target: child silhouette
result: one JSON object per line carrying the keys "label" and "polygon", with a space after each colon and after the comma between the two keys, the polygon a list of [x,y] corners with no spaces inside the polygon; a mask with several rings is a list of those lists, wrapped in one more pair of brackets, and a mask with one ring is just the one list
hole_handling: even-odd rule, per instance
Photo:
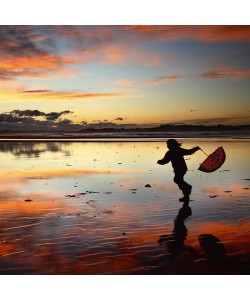
{"label": "child silhouette", "polygon": [[186,174],[187,170],[187,166],[186,164],[183,156],[187,155],[191,155],[193,154],[201,148],[198,146],[188,150],[188,149],[181,148],[181,143],[179,143],[174,139],[169,139],[167,142],[167,146],[169,150],[169,152],[168,150],[163,158],[163,159],[157,161],[158,164],[163,165],[167,164],[171,161],[173,169],[175,174],[174,178],[174,182],[178,185],[179,189],[183,192],[184,197],[179,199],[180,201],[184,201],[189,200],[189,195],[191,194],[192,186],[188,184],[188,183],[184,181],[184,175]]}

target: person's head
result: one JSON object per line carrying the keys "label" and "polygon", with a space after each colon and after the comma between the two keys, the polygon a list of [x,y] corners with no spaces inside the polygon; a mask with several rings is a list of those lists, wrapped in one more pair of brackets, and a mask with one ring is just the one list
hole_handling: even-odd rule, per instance
{"label": "person's head", "polygon": [[182,143],[178,143],[175,139],[170,139],[166,142],[167,144],[167,146],[169,150],[175,150],[180,148],[181,144]]}

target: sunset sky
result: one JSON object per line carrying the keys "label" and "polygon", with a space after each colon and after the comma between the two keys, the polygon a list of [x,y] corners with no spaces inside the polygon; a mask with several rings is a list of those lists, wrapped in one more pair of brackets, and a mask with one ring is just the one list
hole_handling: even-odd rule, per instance
{"label": "sunset sky", "polygon": [[31,130],[55,128],[62,130],[76,130],[90,126],[100,127],[121,126],[149,126],[170,123],[205,124],[250,124],[250,26],[100,26],[9,26],[1,25],[0,30],[0,129],[27,129]]}

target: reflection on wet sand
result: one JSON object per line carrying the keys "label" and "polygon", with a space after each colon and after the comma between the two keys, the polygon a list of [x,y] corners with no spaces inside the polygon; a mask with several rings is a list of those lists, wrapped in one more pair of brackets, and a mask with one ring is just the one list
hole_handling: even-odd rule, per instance
{"label": "reflection on wet sand", "polygon": [[201,234],[199,237],[199,242],[201,246],[204,250],[206,254],[207,260],[211,263],[219,264],[223,264],[225,261],[226,257],[226,253],[224,245],[223,245],[219,239],[211,234]]}
{"label": "reflection on wet sand", "polygon": [[186,201],[179,211],[174,221],[174,227],[171,235],[161,235],[157,243],[166,245],[167,255],[166,259],[168,263],[164,266],[153,272],[153,274],[159,273],[160,274],[236,274],[238,272],[225,265],[226,257],[226,251],[224,246],[218,238],[211,234],[200,234],[198,238],[200,246],[203,249],[204,253],[197,249],[197,244],[193,247],[184,245],[188,234],[188,229],[184,223],[186,219],[193,214],[189,205],[189,201]]}
{"label": "reflection on wet sand", "polygon": [[[201,233],[203,229],[207,232],[214,232],[222,237],[225,242],[225,246],[220,239],[212,234],[204,233],[199,235],[195,234],[191,243],[188,240],[188,229],[184,223],[192,214],[189,203],[184,203],[177,215],[174,221],[174,227],[171,235],[161,235],[158,241],[159,244],[164,244],[166,248],[166,261],[162,264],[163,266],[149,272],[149,274],[196,274],[221,275],[226,274],[230,275],[245,274],[249,274],[249,255],[248,251],[249,245],[249,232],[250,220],[244,220],[243,224],[236,226],[222,223],[216,223],[206,224],[201,223],[201,228],[198,229]],[[237,255],[242,255],[242,259],[237,259]],[[199,243],[200,248],[195,241],[197,239]],[[227,254],[226,248],[230,252]],[[239,231],[239,226],[241,227]]]}
{"label": "reflection on wet sand", "polygon": [[65,148],[65,143],[57,142],[44,143],[40,142],[40,143],[31,141],[26,143],[22,142],[1,142],[0,145],[0,152],[10,153],[17,157],[39,157],[42,153],[49,152],[61,152],[66,156],[70,156],[70,151],[66,149]]}
{"label": "reflection on wet sand", "polygon": [[165,243],[167,248],[168,256],[169,260],[171,261],[175,259],[182,251],[187,250],[192,250],[192,248],[188,247],[187,248],[184,244],[187,234],[187,229],[185,225],[184,226],[184,221],[190,216],[192,215],[192,211],[190,206],[189,205],[189,200],[187,200],[183,205],[179,211],[177,216],[174,221],[174,227],[171,235],[162,235],[158,241],[158,243]]}
{"label": "reflection on wet sand", "polygon": [[[190,202],[181,203],[177,200],[179,192],[174,185],[168,185],[166,177],[171,180],[173,174],[152,164],[159,155],[156,144],[129,143],[125,144],[107,143],[96,144],[72,143],[60,148],[70,150],[71,156],[62,155],[57,151],[58,156],[46,156],[51,151],[45,152],[39,157],[32,156],[28,160],[16,159],[13,151],[12,158],[9,151],[1,152],[0,187],[0,274],[245,274],[249,272],[249,229],[250,223],[248,197],[249,193],[246,172],[240,167],[230,174],[240,174],[237,182],[227,171],[203,178],[194,172],[189,172],[189,181],[193,183],[193,191]],[[218,192],[218,198],[208,197]],[[232,193],[224,193],[230,189]]]}

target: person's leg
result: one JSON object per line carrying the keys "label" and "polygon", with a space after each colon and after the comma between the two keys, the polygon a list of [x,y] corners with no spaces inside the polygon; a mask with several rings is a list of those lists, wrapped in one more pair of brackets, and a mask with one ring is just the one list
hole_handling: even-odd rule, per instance
{"label": "person's leg", "polygon": [[183,192],[184,196],[189,196],[191,194],[192,186],[190,185],[186,182],[185,183],[183,176],[184,178],[185,172],[184,174],[182,173],[175,173],[174,182],[178,185],[179,189]]}

